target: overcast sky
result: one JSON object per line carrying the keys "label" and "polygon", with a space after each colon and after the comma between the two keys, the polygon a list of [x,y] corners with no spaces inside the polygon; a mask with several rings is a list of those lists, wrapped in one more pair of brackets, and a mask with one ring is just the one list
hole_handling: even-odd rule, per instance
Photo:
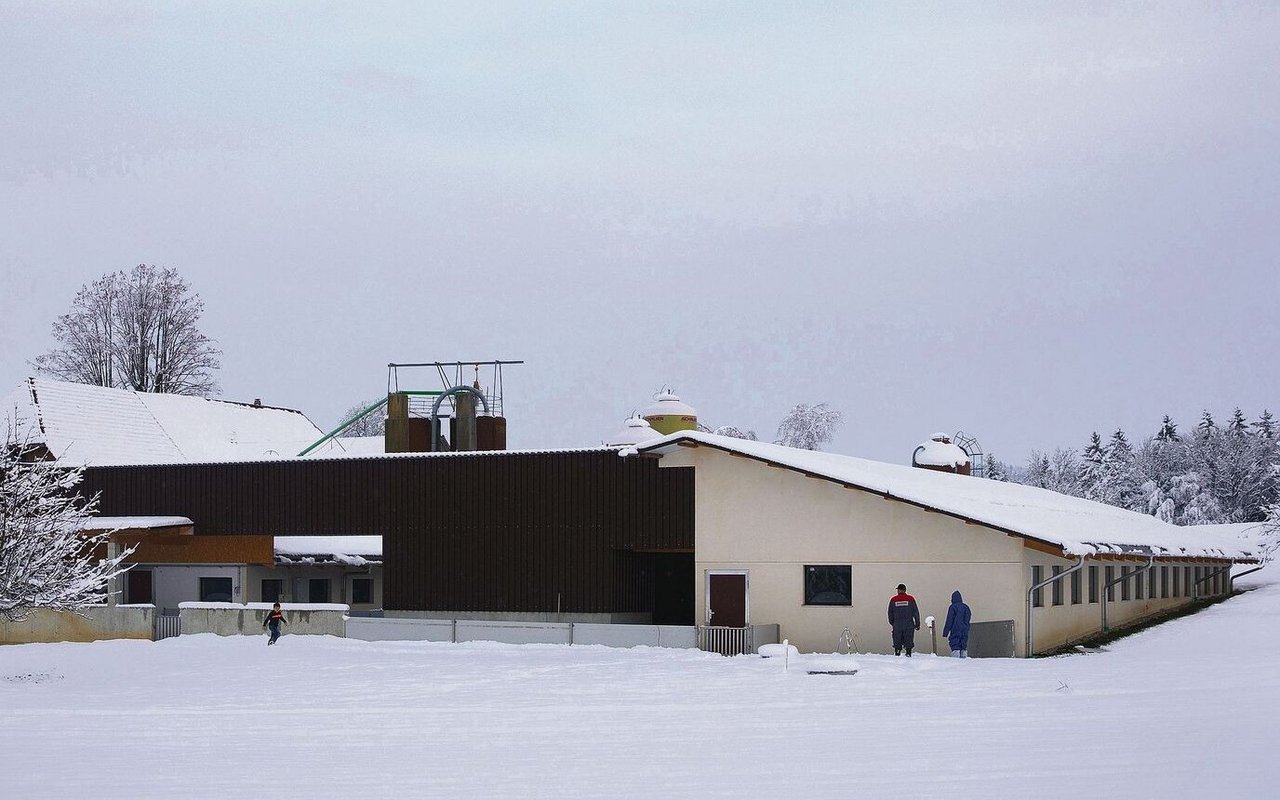
{"label": "overcast sky", "polygon": [[0,17],[0,395],[33,371],[26,362],[53,345],[49,327],[85,282],[143,262],[176,267],[206,302],[202,329],[223,348],[222,396],[298,408],[327,430],[350,405],[385,393],[387,362],[523,358],[504,377],[513,447],[596,445],[668,383],[711,425],[734,424],[770,438],[792,404],[826,402],[847,416],[830,450],[903,463],[930,432],[966,430],[1004,460],[1022,463],[1032,449],[1084,445],[1091,430],[1151,434],[1165,412],[1189,428],[1203,410],[1280,411],[1276,301],[1280,278],[1280,4],[899,4],[543,3],[53,4],[5,1]]}

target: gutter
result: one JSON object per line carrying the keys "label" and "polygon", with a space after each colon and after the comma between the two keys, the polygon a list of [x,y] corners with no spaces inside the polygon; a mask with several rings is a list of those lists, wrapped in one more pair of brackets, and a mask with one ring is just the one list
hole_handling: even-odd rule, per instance
{"label": "gutter", "polygon": [[1026,605],[1026,635],[1025,658],[1031,658],[1033,653],[1034,636],[1033,629],[1033,601],[1034,593],[1043,587],[1060,580],[1071,574],[1081,570],[1085,565],[1085,556],[1081,555],[1075,565],[1030,587],[1027,594]]}

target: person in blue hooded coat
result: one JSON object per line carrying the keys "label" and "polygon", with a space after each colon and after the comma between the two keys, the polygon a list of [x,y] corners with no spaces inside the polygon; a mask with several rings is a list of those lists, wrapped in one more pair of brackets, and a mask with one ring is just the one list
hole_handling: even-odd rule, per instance
{"label": "person in blue hooded coat", "polygon": [[968,658],[967,647],[971,617],[971,608],[963,602],[961,593],[957,590],[953,592],[947,614],[943,630],[943,636],[947,638],[953,657]]}

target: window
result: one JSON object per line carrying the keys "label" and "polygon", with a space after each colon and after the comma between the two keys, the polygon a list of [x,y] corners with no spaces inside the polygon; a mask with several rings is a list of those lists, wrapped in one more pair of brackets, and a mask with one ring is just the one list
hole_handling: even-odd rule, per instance
{"label": "window", "polygon": [[1184,567],[1184,577],[1183,596],[1189,596],[1192,594],[1193,568],[1189,566]]}
{"label": "window", "polygon": [[1088,567],[1089,581],[1089,603],[1097,603],[1099,599],[1099,590],[1098,567],[1094,566]]}
{"label": "window", "polygon": [[804,604],[819,606],[851,606],[851,565],[806,565],[804,572]]}
{"label": "window", "polygon": [[1161,598],[1169,598],[1169,567],[1165,566],[1160,567],[1161,575]]}
{"label": "window", "polygon": [[1180,576],[1183,571],[1180,567],[1172,567],[1172,596],[1177,597],[1182,596],[1180,584]]}
{"label": "window", "polygon": [[1104,568],[1104,586],[1107,602],[1114,602],[1115,598],[1114,593],[1114,587],[1112,583],[1114,579],[1114,567],[1108,566]]}
{"label": "window", "polygon": [[1131,568],[1123,566],[1120,568],[1121,580],[1120,586],[1121,590],[1121,601],[1127,601],[1130,599],[1130,583],[1128,577]]}
{"label": "window", "polygon": [[1074,606],[1082,603],[1082,574],[1080,570],[1071,573],[1071,602]]}
{"label": "window", "polygon": [[353,578],[351,586],[351,602],[354,604],[371,604],[373,601],[373,580],[370,578]]}
{"label": "window", "polygon": [[326,603],[330,602],[330,594],[329,590],[330,580],[322,578],[320,579],[309,579],[309,603]]}
{"label": "window", "polygon": [[[1051,601],[1054,606],[1058,606],[1063,605],[1063,586],[1062,582],[1059,578],[1051,584],[1052,590],[1051,595],[1052,599]],[[1056,578],[1061,574],[1062,570],[1061,566],[1052,566],[1052,575]]]}
{"label": "window", "polygon": [[[1032,585],[1034,586],[1040,583],[1043,579],[1042,570],[1042,566],[1032,566]],[[1033,607],[1043,607],[1043,594],[1042,589],[1035,589],[1033,593]]]}
{"label": "window", "polygon": [[1139,600],[1143,599],[1144,593],[1144,568],[1135,568],[1134,577],[1134,599]]}
{"label": "window", "polygon": [[233,583],[231,577],[200,577],[199,582],[199,598],[201,602],[232,602]]}
{"label": "window", "polygon": [[283,597],[283,579],[263,579],[261,582],[261,601],[273,603],[282,601]]}

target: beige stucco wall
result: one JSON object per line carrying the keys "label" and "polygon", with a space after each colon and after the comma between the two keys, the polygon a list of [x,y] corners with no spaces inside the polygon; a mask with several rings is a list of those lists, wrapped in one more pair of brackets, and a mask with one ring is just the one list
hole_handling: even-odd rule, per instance
{"label": "beige stucco wall", "polygon": [[71,641],[80,642],[122,638],[151,639],[153,634],[155,606],[150,605],[94,606],[87,608],[80,614],[42,609],[33,610],[24,620],[17,622],[0,622],[0,644],[6,644]]}
{"label": "beige stucco wall", "polygon": [[[1017,601],[1024,569],[1022,539],[876,495],[708,448],[696,448],[665,456],[664,466],[686,465],[695,467],[695,515],[696,619],[705,625],[707,574],[711,570],[747,571],[750,623],[779,623],[782,636],[805,652],[830,652],[836,648],[844,628],[849,627],[861,652],[892,652],[886,605],[901,581],[916,598],[923,618],[933,614],[938,619],[939,653],[949,652],[940,633],[953,589],[962,591],[976,621],[1018,619]],[[804,566],[815,564],[851,564],[852,606],[804,606]],[[929,631],[923,627],[917,635],[917,651],[930,651]]]}

